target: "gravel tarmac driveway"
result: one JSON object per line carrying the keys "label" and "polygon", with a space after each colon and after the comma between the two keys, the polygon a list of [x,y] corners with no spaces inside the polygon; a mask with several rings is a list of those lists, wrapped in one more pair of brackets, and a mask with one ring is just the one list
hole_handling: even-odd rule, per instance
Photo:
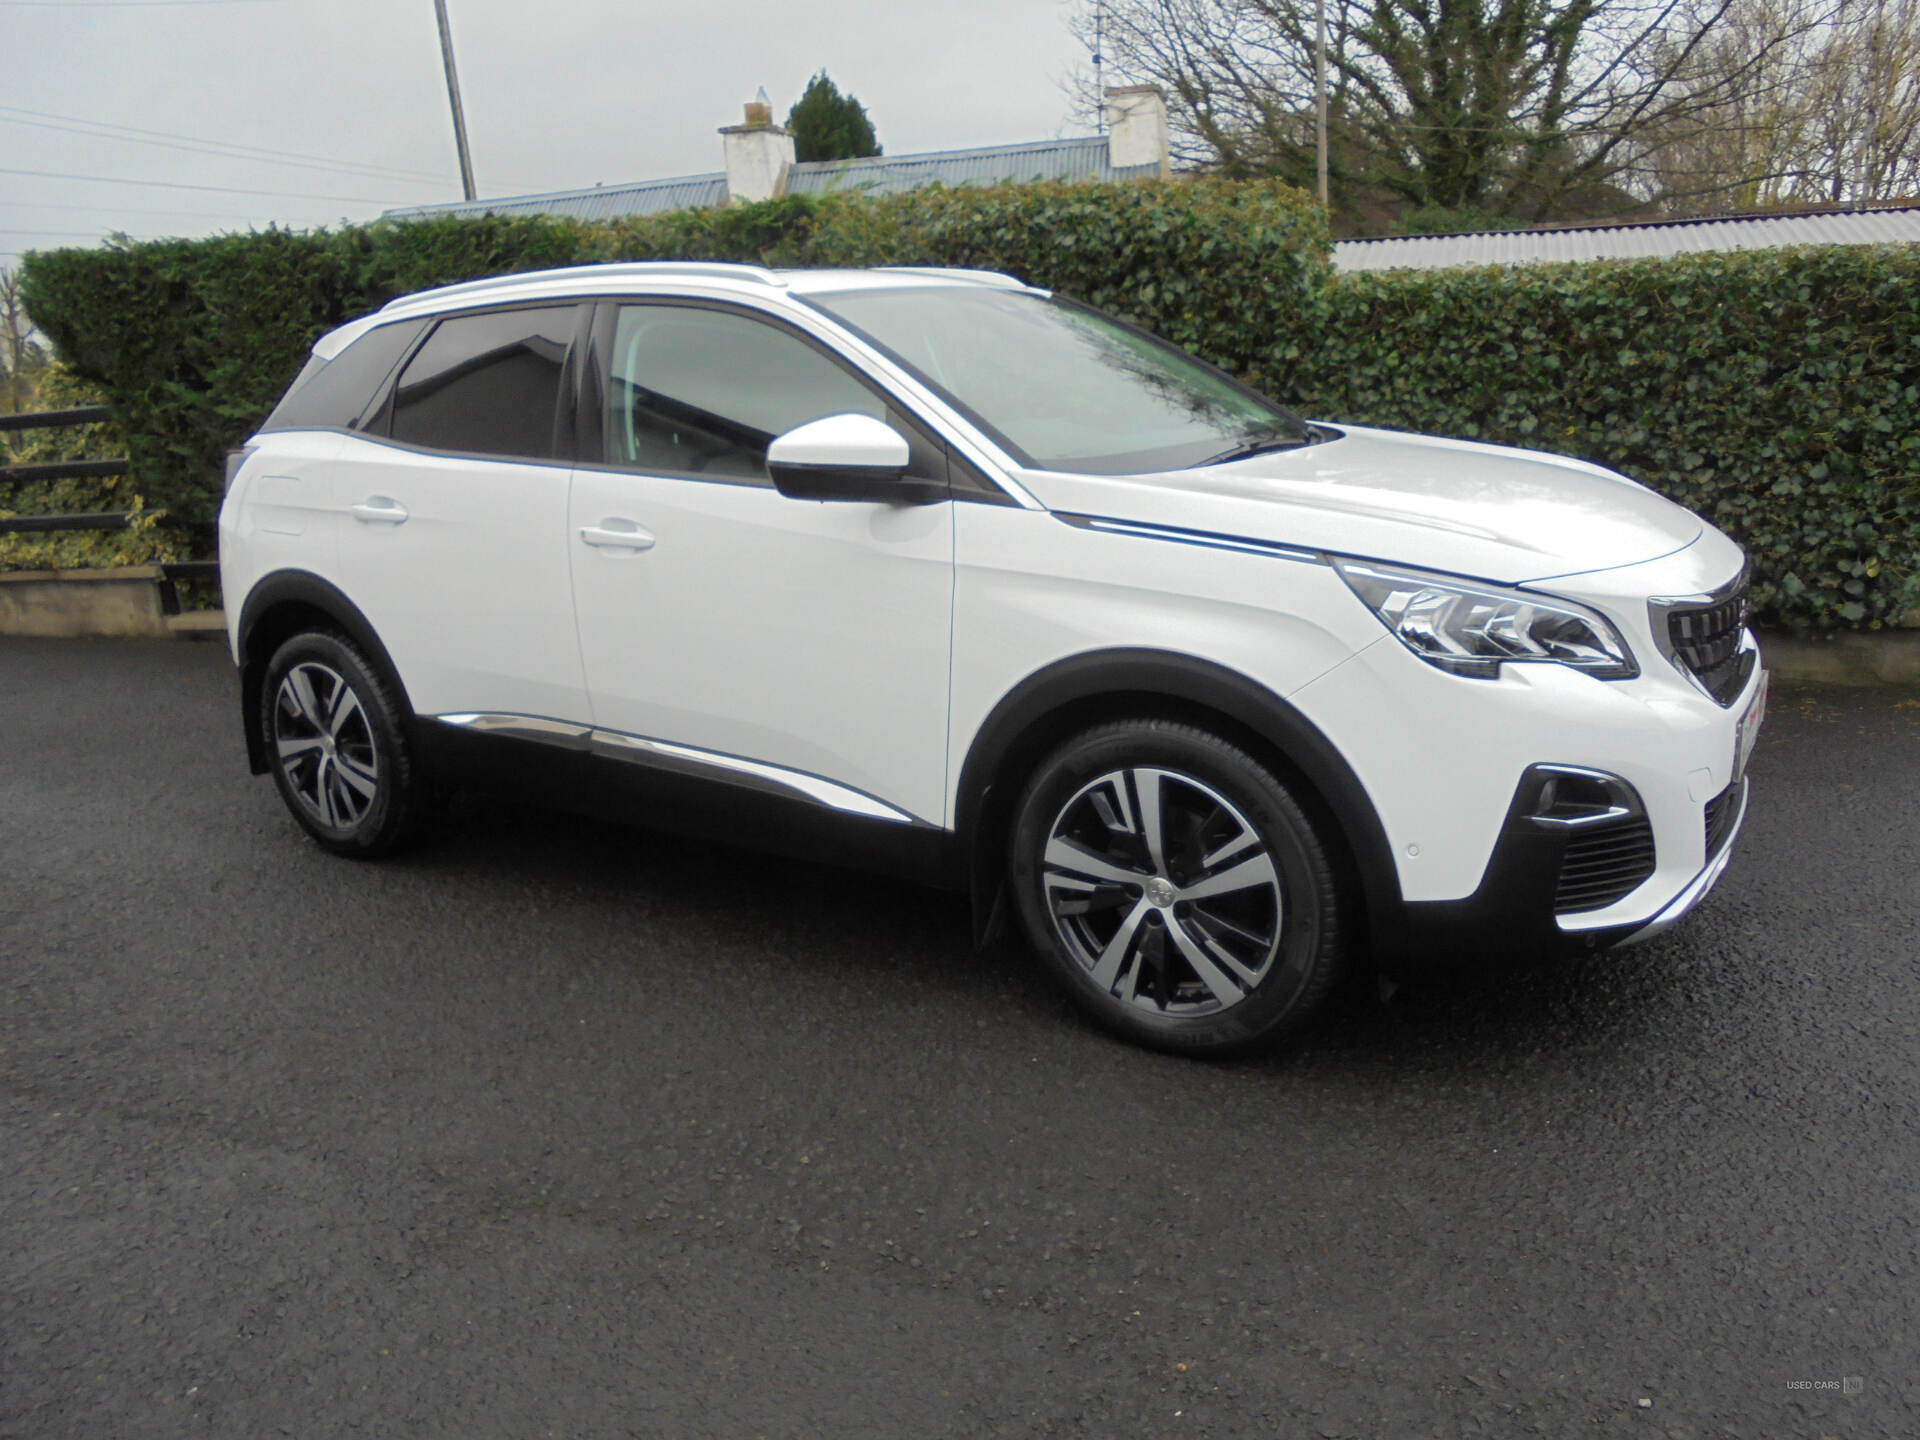
{"label": "gravel tarmac driveway", "polygon": [[1084,1026],[1016,950],[972,953],[963,903],[890,882],[479,802],[459,805],[431,844],[380,865],[334,860],[301,837],[268,783],[246,774],[229,661],[216,644],[0,640],[0,1435],[12,1440],[190,1436],[1432,1436],[1891,1437],[1920,1436],[1920,1043],[1920,703],[1911,692],[1780,689],[1753,768],[1756,805],[1728,879],[1686,927],[1631,952],[1350,1002],[1292,1050],[1252,1064],[1202,1065],[1128,1050]]}

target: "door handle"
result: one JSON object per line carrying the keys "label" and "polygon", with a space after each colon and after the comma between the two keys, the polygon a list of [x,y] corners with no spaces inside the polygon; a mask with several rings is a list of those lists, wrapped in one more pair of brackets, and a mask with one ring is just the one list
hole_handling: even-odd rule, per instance
{"label": "door handle", "polygon": [[350,506],[350,512],[357,521],[371,524],[384,523],[398,525],[407,519],[409,513],[404,506],[384,496],[372,496],[367,501]]}
{"label": "door handle", "polygon": [[583,526],[579,532],[581,540],[589,546],[640,551],[652,548],[656,542],[655,535],[633,522],[610,517],[597,526]]}

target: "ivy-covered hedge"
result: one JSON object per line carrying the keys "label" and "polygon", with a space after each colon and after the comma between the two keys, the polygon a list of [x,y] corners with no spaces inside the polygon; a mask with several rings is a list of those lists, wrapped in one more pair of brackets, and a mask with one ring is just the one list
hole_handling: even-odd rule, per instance
{"label": "ivy-covered hedge", "polygon": [[1318,292],[1311,322],[1289,336],[1273,368],[1289,376],[1288,397],[1315,415],[1558,451],[1618,468],[1707,517],[1747,546],[1756,564],[1756,608],[1769,621],[1859,627],[1898,622],[1920,608],[1920,247],[1886,245],[1702,254],[1660,260],[1353,274]]}
{"label": "ivy-covered hedge", "polygon": [[479,276],[609,259],[731,259],[779,266],[921,264],[1000,269],[1131,317],[1314,415],[1559,450],[1625,470],[1715,520],[1755,553],[1761,618],[1800,625],[1869,626],[1891,623],[1920,605],[1920,258],[1909,249],[1828,248],[1573,266],[1334,275],[1321,215],[1302,193],[1275,182],[1207,181],[1178,185],[1033,185],[922,191],[885,198],[803,197],[590,225],[543,217],[432,220],[301,234],[285,232],[33,254],[23,266],[27,307],[68,363],[104,388],[124,429],[142,492],[188,518],[207,519],[217,504],[221,452],[249,432],[276,400],[319,332],[409,291]]}
{"label": "ivy-covered hedge", "polygon": [[[136,517],[125,530],[34,533],[0,533],[0,571],[109,567],[185,559],[190,543],[186,535],[165,525],[165,511],[148,509],[130,475],[31,481],[0,481],[0,517],[104,511],[132,511]],[[125,453],[124,442],[113,424],[0,432],[0,467],[116,457]],[[104,396],[56,363],[38,380],[39,408],[55,410],[103,404]]]}

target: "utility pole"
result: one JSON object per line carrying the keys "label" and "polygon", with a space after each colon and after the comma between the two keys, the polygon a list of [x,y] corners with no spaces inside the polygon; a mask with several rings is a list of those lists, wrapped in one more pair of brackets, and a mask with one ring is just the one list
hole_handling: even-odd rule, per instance
{"label": "utility pole", "polygon": [[1317,131],[1317,164],[1318,198],[1323,208],[1327,208],[1329,201],[1328,155],[1328,120],[1326,74],[1326,0],[1318,0],[1317,15],[1317,33],[1315,59]]}
{"label": "utility pole", "polygon": [[1092,55],[1097,122],[1097,133],[1105,134],[1107,130],[1105,93],[1103,88],[1104,0],[1098,0],[1096,7],[1095,37]]}
{"label": "utility pole", "polygon": [[464,197],[468,202],[477,199],[469,147],[445,0],[434,0],[460,167]]}

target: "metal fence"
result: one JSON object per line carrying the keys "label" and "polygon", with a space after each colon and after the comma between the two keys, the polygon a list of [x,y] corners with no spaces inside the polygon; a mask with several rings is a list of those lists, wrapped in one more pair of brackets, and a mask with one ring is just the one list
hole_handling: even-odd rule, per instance
{"label": "metal fence", "polygon": [[[54,480],[66,478],[109,478],[126,474],[130,465],[126,457],[0,467],[0,484]],[[94,512],[82,514],[18,516],[0,519],[0,534],[87,530],[108,530],[126,528],[134,512]],[[0,433],[43,428],[67,428],[102,422],[110,418],[106,407],[85,407],[56,411],[0,415]]]}
{"label": "metal fence", "polygon": [[[0,518],[0,535],[12,534],[125,529],[132,523],[137,511],[106,511],[68,514],[20,515]],[[129,462],[125,456],[108,458],[8,466],[0,466],[0,484],[79,478],[110,478],[128,474]],[[108,408],[96,406],[53,411],[0,415],[0,433],[46,428],[68,428],[103,422],[111,418]],[[218,579],[218,563],[213,561],[162,562],[161,598],[165,614],[179,614],[176,581]]]}

